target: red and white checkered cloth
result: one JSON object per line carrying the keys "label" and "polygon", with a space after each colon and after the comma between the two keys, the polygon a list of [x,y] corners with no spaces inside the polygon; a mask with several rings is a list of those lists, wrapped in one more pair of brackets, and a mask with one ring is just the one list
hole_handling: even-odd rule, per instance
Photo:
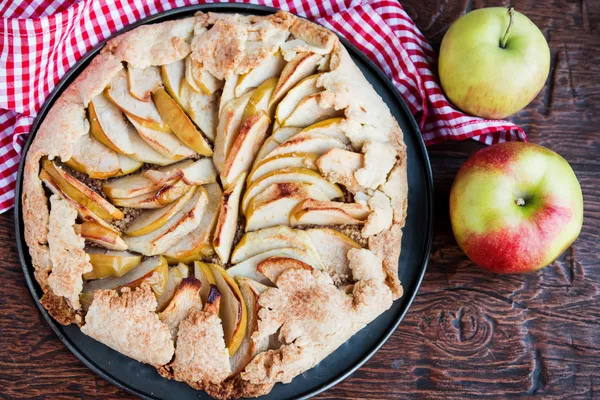
{"label": "red and white checkered cloth", "polygon": [[[174,8],[213,1],[198,0],[0,0],[0,124],[0,214],[13,206],[15,181],[21,150],[34,118],[47,96],[70,67],[93,47],[116,31],[144,17]],[[466,115],[456,110],[445,97],[436,79],[437,55],[397,1],[385,0],[252,0],[251,2],[283,9],[313,20],[337,32],[354,44],[379,66],[393,82],[405,99],[420,125],[423,136],[428,145],[448,140],[461,140],[472,138],[488,144],[510,140],[527,140],[521,128],[507,121],[486,120]]]}

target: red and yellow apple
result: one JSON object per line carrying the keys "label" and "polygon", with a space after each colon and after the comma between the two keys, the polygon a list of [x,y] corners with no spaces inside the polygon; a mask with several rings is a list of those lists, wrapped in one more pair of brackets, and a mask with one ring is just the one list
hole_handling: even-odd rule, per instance
{"label": "red and yellow apple", "polygon": [[519,142],[508,142],[481,149],[470,157],[460,169],[453,184],[450,195],[450,215],[454,234],[459,245],[469,258],[483,268],[500,273],[518,273],[535,271],[549,264],[571,245],[580,233],[583,217],[583,197],[577,178],[568,162],[555,152],[538,145]]}

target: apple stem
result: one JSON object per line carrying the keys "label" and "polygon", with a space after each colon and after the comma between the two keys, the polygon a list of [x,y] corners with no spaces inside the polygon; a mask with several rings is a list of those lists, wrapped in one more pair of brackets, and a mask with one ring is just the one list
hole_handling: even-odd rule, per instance
{"label": "apple stem", "polygon": [[500,46],[501,48],[505,48],[514,20],[514,9],[515,8],[511,7],[508,9],[509,17],[509,23],[507,28],[500,42]]}
{"label": "apple stem", "polygon": [[515,201],[516,205],[521,206],[525,205],[525,201],[524,199],[519,197]]}

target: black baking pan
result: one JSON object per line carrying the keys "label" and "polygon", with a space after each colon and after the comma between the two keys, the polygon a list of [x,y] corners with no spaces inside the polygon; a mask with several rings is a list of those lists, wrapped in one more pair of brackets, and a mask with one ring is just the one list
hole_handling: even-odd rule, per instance
{"label": "black baking pan", "polygon": [[[407,148],[409,197],[408,215],[403,230],[402,250],[398,266],[400,279],[404,287],[404,296],[393,304],[391,308],[377,318],[315,367],[293,379],[290,384],[277,384],[272,392],[260,399],[307,399],[331,387],[346,378],[367,361],[386,341],[401,322],[416,294],[425,272],[432,240],[433,214],[433,185],[431,169],[426,149],[418,127],[404,100],[388,78],[363,54],[346,40],[341,38],[356,64],[386,103],[402,128]],[[15,203],[15,226],[19,257],[28,287],[40,311],[49,325],[59,338],[83,363],[97,374],[120,388],[143,399],[210,399],[205,393],[194,390],[186,384],[162,378],[153,367],[135,361],[115,351],[84,335],[77,326],[62,326],[52,319],[39,302],[42,292],[33,275],[33,268],[23,233],[21,198],[23,171],[27,151],[48,111],[62,92],[83,70],[103,46],[103,41],[75,64],[61,80],[44,104],[34,122],[22,155],[17,180]],[[114,34],[113,37],[143,24],[154,23],[191,16],[198,11],[207,11],[263,15],[273,13],[277,10],[269,7],[241,4],[211,4],[193,6],[171,10],[143,19]]]}

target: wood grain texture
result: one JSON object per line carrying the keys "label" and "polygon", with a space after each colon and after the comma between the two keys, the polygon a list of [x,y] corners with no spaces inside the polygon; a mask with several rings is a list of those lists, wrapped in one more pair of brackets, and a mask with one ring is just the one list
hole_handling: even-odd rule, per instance
{"label": "wood grain texture", "polygon": [[[430,148],[436,188],[435,239],[428,270],[421,289],[404,321],[384,347],[362,368],[342,383],[318,397],[324,399],[352,398],[357,399],[475,399],[485,395],[495,398],[514,397],[556,399],[592,399],[600,397],[600,210],[600,2],[594,0],[558,1],[512,0],[510,4],[530,17],[544,32],[552,51],[552,70],[545,88],[527,108],[512,118],[526,130],[531,141],[552,148],[571,162],[582,185],[585,203],[584,227],[579,239],[552,265],[536,274],[507,276],[494,275],[478,270],[458,248],[451,232],[448,215],[448,194],[455,174],[465,158],[482,146],[472,141],[437,145]],[[11,212],[0,216],[0,247],[2,254],[0,265],[0,398],[132,398],[92,373],[67,350],[44,322],[26,289],[15,246],[12,216]],[[448,25],[466,10],[488,6],[507,6],[509,1],[477,0],[405,0],[402,4],[437,49]]]}

